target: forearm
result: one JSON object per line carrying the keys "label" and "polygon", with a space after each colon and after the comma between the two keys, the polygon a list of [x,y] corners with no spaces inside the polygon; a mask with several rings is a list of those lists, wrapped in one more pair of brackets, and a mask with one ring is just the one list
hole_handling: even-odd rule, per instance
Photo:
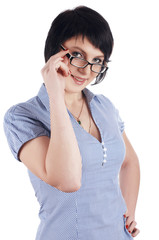
{"label": "forearm", "polygon": [[50,100],[50,112],[51,132],[51,136],[49,145],[46,158],[46,170],[48,178],[52,179],[52,176],[54,176],[54,183],[56,179],[56,185],[59,186],[59,189],[66,192],[72,191],[80,186],[81,182],[82,166],[82,162],[80,153],[76,137],[67,111],[64,100],[60,98],[61,99],[56,99],[56,102]]}
{"label": "forearm", "polygon": [[135,215],[135,212],[138,195],[139,190],[140,178],[140,170],[138,158],[137,157],[130,162],[125,165],[126,166],[121,167],[119,178],[120,182],[120,187],[124,198],[126,203],[129,214],[134,215]]}

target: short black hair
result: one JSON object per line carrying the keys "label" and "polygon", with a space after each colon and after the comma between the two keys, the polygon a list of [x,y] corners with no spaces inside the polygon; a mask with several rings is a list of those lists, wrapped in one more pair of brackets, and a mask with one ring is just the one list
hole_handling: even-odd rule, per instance
{"label": "short black hair", "polygon": [[[60,13],[54,20],[51,25],[45,44],[44,57],[45,55],[45,62],[47,62],[50,57],[60,51],[60,45],[64,43],[67,40],[75,36],[78,37],[78,36],[87,37],[88,39],[95,47],[100,49],[104,54],[104,61],[108,62],[113,49],[114,41],[108,22],[97,12],[94,10],[85,6],[79,6],[72,10],[67,10]],[[97,75],[94,85],[100,82],[105,78],[106,72]]]}

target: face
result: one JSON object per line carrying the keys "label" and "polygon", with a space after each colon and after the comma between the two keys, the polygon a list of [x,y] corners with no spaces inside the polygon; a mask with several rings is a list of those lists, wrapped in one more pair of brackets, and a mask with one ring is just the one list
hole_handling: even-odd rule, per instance
{"label": "face", "polygon": [[[62,44],[65,48],[69,49],[69,53],[73,56],[83,58],[89,62],[92,63],[97,63],[102,64],[104,59],[104,55],[102,51],[90,43],[90,41],[85,37],[83,40],[82,36],[78,36],[80,37],[73,37]],[[67,77],[65,90],[68,92],[78,92],[82,90],[95,79],[98,74],[99,73],[92,72],[91,69],[91,65],[89,65],[84,68],[78,68],[70,64],[70,61],[68,61],[68,66],[72,74],[71,75]]]}

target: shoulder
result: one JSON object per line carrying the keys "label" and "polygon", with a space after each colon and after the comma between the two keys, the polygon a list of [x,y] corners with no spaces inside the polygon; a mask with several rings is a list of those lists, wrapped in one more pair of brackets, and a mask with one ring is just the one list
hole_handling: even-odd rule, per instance
{"label": "shoulder", "polygon": [[36,96],[24,102],[19,103],[12,106],[7,110],[4,116],[4,120],[13,120],[18,118],[19,117],[30,117],[34,118],[38,117],[40,109],[41,109],[40,102],[37,96]]}
{"label": "shoulder", "polygon": [[83,91],[86,96],[88,103],[92,102],[93,100],[93,103],[99,103],[108,107],[109,105],[109,107],[113,107],[114,106],[110,100],[110,99],[105,96],[102,94],[96,94],[89,89],[88,88],[84,88],[86,89],[83,89]]}
{"label": "shoulder", "polygon": [[7,138],[8,143],[13,154],[17,160],[19,160],[18,155],[18,153],[23,144],[30,140],[40,136],[50,136],[50,133],[48,128],[46,125],[45,120],[46,116],[44,108],[36,97],[33,98],[28,100],[28,101],[16,104],[9,108],[5,114],[4,117],[3,125],[5,134]]}
{"label": "shoulder", "polygon": [[96,96],[96,100],[97,98],[98,100],[102,105],[103,106],[110,109],[114,110],[115,108],[114,104],[112,102],[109,98],[102,94],[98,94],[94,96]]}
{"label": "shoulder", "polygon": [[107,117],[108,115],[112,118],[110,119],[114,118],[118,124],[121,131],[122,133],[124,130],[124,126],[125,128],[124,122],[120,116],[118,108],[116,108],[116,107],[109,98],[108,98],[102,94],[100,94],[96,95],[96,96],[100,102],[102,106],[102,110],[107,113]]}
{"label": "shoulder", "polygon": [[112,104],[111,100],[109,98],[102,94],[97,94],[96,97],[102,102]]}
{"label": "shoulder", "polygon": [[10,107],[6,112],[4,116],[3,124],[4,130],[7,136],[11,136],[11,134],[16,138],[20,135],[35,135],[40,132],[45,131],[41,129],[45,128],[46,131],[46,127],[44,123],[45,123],[46,113],[44,109],[39,101],[37,97],[33,97],[25,102],[19,103]]}

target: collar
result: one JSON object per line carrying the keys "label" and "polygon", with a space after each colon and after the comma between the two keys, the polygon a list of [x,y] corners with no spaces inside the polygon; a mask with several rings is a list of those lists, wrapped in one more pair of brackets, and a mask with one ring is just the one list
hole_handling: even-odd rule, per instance
{"label": "collar", "polygon": [[[38,95],[37,95],[48,111],[49,111],[49,99],[47,91],[45,85],[45,83],[43,83],[38,93]],[[88,103],[90,106],[90,104],[93,99],[98,99],[96,100],[100,102],[99,98],[96,96],[98,95],[96,95],[87,88],[85,88],[82,90],[84,94],[86,97]]]}

